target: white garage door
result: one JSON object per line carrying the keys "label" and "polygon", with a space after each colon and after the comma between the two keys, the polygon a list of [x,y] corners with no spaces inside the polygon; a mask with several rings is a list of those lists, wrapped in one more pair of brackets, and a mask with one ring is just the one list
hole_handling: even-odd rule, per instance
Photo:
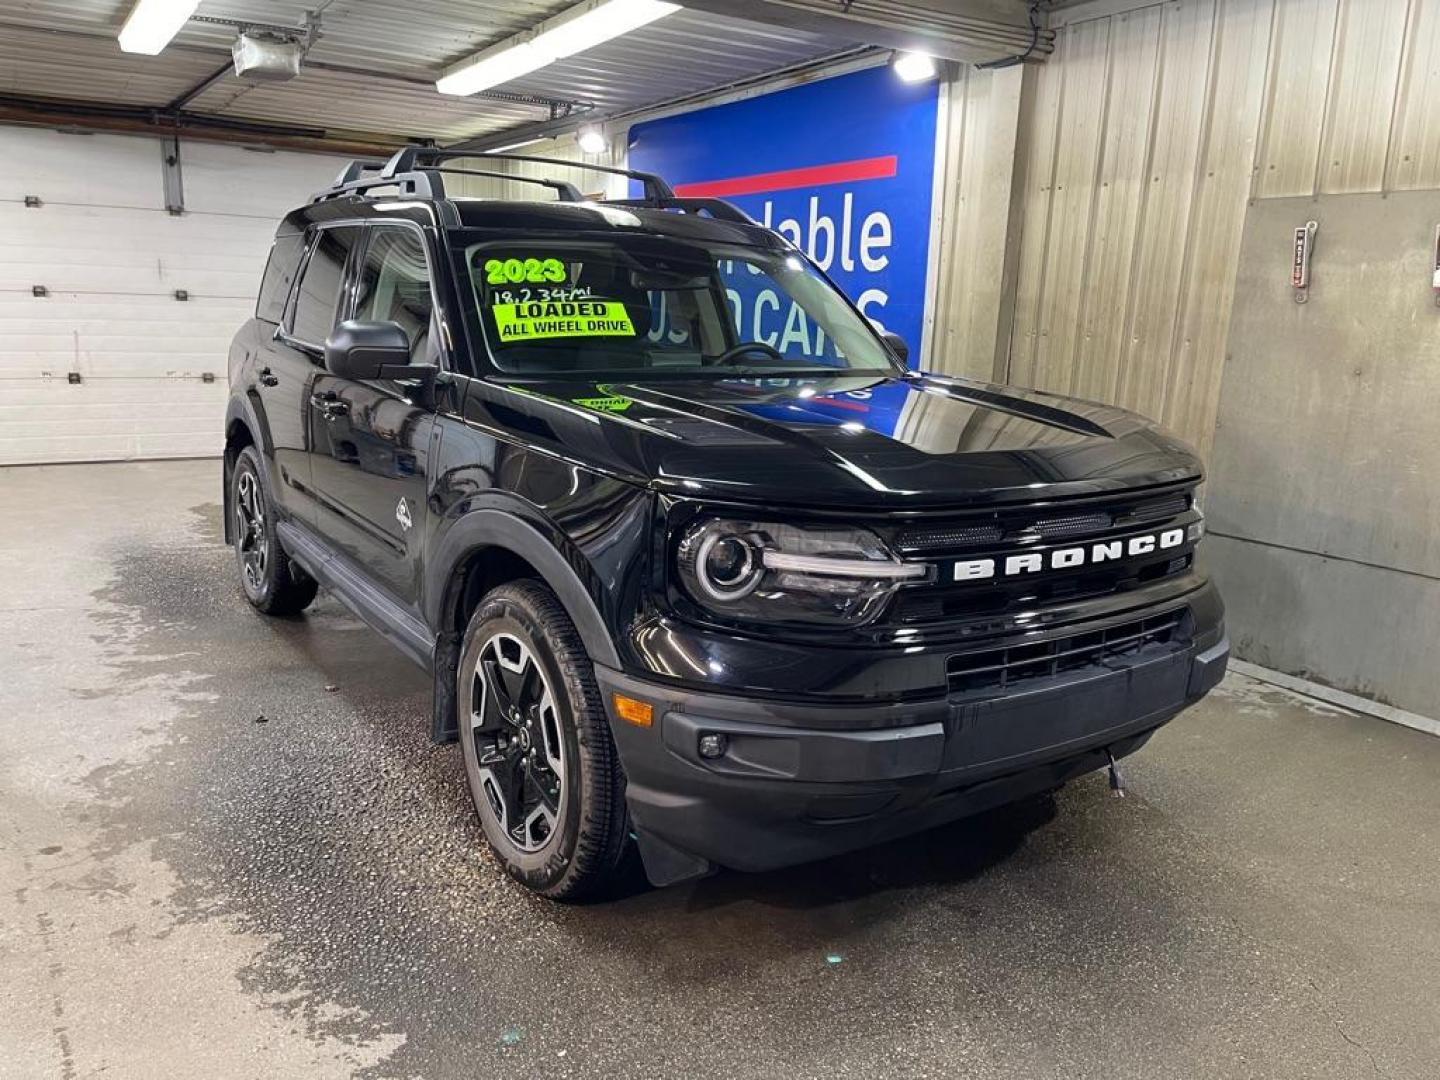
{"label": "white garage door", "polygon": [[[185,213],[174,217],[165,210],[160,141],[141,137],[69,134],[0,126],[0,340],[0,464],[212,455],[221,452],[228,346],[233,334],[253,310],[257,286],[278,218],[334,179],[344,162],[340,158],[181,142]],[[26,207],[27,195],[39,199],[39,207]]]}

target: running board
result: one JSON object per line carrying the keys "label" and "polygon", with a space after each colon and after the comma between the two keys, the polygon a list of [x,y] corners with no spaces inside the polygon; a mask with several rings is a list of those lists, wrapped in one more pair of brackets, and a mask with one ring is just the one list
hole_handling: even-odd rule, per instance
{"label": "running board", "polygon": [[431,669],[435,641],[424,622],[407,610],[366,578],[345,559],[332,551],[308,530],[290,521],[280,521],[277,527],[278,537],[287,555],[296,562],[325,589],[337,597],[345,606],[414,662],[427,670]]}

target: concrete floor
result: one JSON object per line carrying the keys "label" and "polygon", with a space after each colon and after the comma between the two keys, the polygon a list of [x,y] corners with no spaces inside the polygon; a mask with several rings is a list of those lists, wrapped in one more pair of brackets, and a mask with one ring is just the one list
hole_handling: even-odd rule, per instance
{"label": "concrete floor", "polygon": [[426,742],[427,680],[326,597],[298,620],[265,620],[243,603],[219,535],[217,462],[0,469],[0,1077],[490,1076],[723,1077],[1440,1077],[1440,740],[1235,677],[1130,760],[1131,799],[1114,801],[1097,775],[1060,794],[878,850],[771,876],[730,875],[582,909],[553,907],[510,886],[483,849],[454,748]]}

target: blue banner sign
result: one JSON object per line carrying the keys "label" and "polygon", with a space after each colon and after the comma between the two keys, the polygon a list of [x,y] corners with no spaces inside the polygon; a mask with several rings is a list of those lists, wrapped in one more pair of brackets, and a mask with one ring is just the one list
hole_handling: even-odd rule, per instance
{"label": "blue banner sign", "polygon": [[[640,124],[630,129],[629,167],[660,173],[684,196],[725,198],[799,246],[845,290],[868,318],[905,338],[915,356],[920,348],[926,293],[938,96],[936,83],[905,84],[886,65],[741,101]],[[744,291],[738,322],[749,330],[758,326],[767,340],[803,332],[763,289]]]}
{"label": "blue banner sign", "polygon": [[[788,237],[832,277],[873,323],[906,339],[914,365],[919,355],[925,314],[938,100],[937,83],[905,84],[885,65],[740,101],[635,125],[629,132],[629,167],[659,173],[671,182],[680,196],[724,198],[735,203],[758,221]],[[726,267],[726,284],[738,327],[748,336],[778,345],[783,351],[820,357],[834,354],[834,345],[761,276]],[[879,387],[837,403],[835,423],[856,418],[846,409],[866,412],[868,425],[891,431],[905,393],[900,387]]]}

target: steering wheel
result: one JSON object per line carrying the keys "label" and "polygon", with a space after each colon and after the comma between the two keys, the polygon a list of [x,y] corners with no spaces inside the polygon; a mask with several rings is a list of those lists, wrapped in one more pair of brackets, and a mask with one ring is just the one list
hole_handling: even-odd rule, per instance
{"label": "steering wheel", "polygon": [[763,354],[775,359],[783,361],[787,359],[785,355],[764,341],[746,341],[731,347],[711,361],[712,366],[734,364],[739,358],[748,354]]}

